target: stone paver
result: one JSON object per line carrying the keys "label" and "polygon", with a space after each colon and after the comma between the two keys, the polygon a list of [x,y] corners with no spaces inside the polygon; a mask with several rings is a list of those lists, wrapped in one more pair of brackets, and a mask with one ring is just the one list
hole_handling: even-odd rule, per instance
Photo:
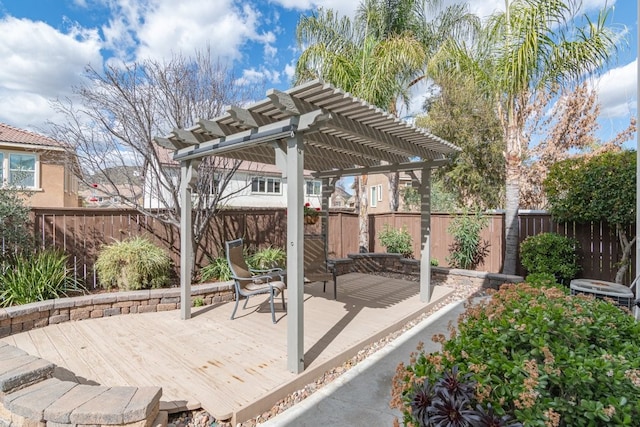
{"label": "stone paver", "polygon": [[71,413],[70,420],[72,424],[123,424],[124,419],[123,415],[126,408],[136,391],[137,387],[115,387],[110,388],[99,396],[94,398],[80,406]]}
{"label": "stone paver", "polygon": [[[54,364],[45,360],[31,356],[24,356],[24,360],[21,358],[9,359],[7,362],[3,361],[3,368],[0,374],[0,393],[7,393],[12,390],[30,385],[34,383],[51,377],[55,368]],[[27,363],[21,363],[16,367],[6,370],[4,368],[5,363],[12,364],[13,360]]]}
{"label": "stone paver", "polygon": [[70,415],[76,408],[106,392],[109,388],[104,386],[86,385],[79,384],[55,402],[45,409],[44,414],[44,418],[51,422],[63,424],[71,424]]}
{"label": "stone paver", "polygon": [[45,409],[59,398],[78,385],[78,384],[66,381],[61,381],[55,378],[51,378],[44,381],[37,383],[11,394],[6,396],[4,403],[5,407],[14,413],[33,420],[44,420],[43,416]]}
{"label": "stone paver", "polygon": [[159,387],[139,387],[123,412],[123,423],[129,423],[145,419],[150,417],[151,413],[159,408],[159,403],[162,393],[162,389]]}

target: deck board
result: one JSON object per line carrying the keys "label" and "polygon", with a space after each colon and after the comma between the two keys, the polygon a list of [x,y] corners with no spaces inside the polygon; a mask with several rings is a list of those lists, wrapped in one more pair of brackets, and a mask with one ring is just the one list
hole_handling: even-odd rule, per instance
{"label": "deck board", "polygon": [[201,406],[220,419],[236,414],[236,422],[252,417],[269,408],[287,394],[314,380],[329,368],[341,364],[364,345],[399,327],[448,295],[452,289],[435,285],[431,304],[419,302],[419,287],[417,283],[351,272],[338,278],[338,300],[333,300],[333,290],[322,293],[322,282],[305,286],[304,304],[305,372],[296,375],[287,371],[287,318],[280,301],[276,304],[278,324],[272,324],[267,297],[257,296],[251,298],[246,310],[239,306],[236,320],[229,319],[234,303],[194,308],[192,318],[186,321],[180,320],[178,311],[125,315],[61,323],[7,337],[3,340],[35,355],[45,358],[84,379],[104,385],[163,386],[163,402],[176,402],[165,407]]}

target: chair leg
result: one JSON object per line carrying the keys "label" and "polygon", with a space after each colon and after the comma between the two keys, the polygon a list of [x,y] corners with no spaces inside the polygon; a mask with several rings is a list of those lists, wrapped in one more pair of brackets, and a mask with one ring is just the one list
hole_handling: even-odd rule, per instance
{"label": "chair leg", "polygon": [[233,320],[239,303],[240,295],[236,295],[236,300],[234,308],[231,316],[231,320]]}
{"label": "chair leg", "polygon": [[285,302],[284,291],[282,291],[281,294],[282,296],[282,300],[283,310],[286,310]]}
{"label": "chair leg", "polygon": [[246,296],[245,299],[244,306],[243,304],[243,309],[246,309],[249,298],[249,296]]}
{"label": "chair leg", "polygon": [[272,317],[272,320],[275,325],[276,322],[275,315],[275,311],[274,302],[275,294],[273,290],[270,293],[270,305]]}
{"label": "chair leg", "polygon": [[327,281],[323,282],[323,293],[326,292],[326,282]]}

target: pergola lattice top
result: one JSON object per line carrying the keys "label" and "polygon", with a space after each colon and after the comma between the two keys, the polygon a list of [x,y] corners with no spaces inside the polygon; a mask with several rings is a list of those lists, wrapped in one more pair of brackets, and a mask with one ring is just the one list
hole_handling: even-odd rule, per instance
{"label": "pergola lattice top", "polygon": [[174,150],[174,160],[179,161],[200,158],[207,155],[214,155],[267,164],[278,164],[275,144],[300,132],[304,132],[305,156],[305,169],[316,171],[331,171],[338,174],[359,168],[380,167],[384,165],[413,163],[420,160],[446,160],[447,155],[460,150],[455,145],[401,120],[318,79],[285,91],[272,89],[267,92],[267,98],[246,108],[230,107],[226,114],[211,120],[200,119],[196,126],[185,130],[175,128],[168,137],[155,139],[158,144]]}

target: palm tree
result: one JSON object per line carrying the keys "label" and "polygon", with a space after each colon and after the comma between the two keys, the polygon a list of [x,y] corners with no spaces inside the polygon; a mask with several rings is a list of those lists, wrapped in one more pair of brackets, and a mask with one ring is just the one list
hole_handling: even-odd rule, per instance
{"label": "palm tree", "polygon": [[[446,8],[433,20],[427,20],[427,12],[439,4],[439,0],[364,0],[360,5],[355,18],[340,17],[332,9],[322,9],[310,16],[303,16],[297,26],[297,40],[303,51],[296,66],[296,84],[316,78],[320,78],[393,114],[397,114],[398,101],[402,100],[408,105],[410,87],[424,77],[429,54],[435,51],[442,40],[466,30],[476,22],[468,14],[454,15],[466,9],[459,6]],[[368,247],[366,175],[357,181],[356,188],[360,219],[360,250],[365,251]],[[397,177],[394,173],[390,180],[393,195],[392,210],[397,210]]]}
{"label": "palm tree", "polygon": [[518,218],[520,178],[522,162],[528,145],[528,138],[524,131],[530,108],[537,95],[555,91],[559,87],[570,86],[590,76],[602,68],[616,51],[616,33],[606,25],[608,10],[602,10],[594,22],[585,17],[586,26],[577,28],[577,4],[572,0],[505,0],[505,11],[494,14],[489,19],[477,43],[471,48],[462,44],[458,44],[441,56],[435,67],[440,72],[459,72],[473,76],[488,95],[494,99],[496,113],[501,123],[506,148],[505,155],[506,180],[505,199],[505,221],[506,249],[503,274],[515,274],[519,239]]}

